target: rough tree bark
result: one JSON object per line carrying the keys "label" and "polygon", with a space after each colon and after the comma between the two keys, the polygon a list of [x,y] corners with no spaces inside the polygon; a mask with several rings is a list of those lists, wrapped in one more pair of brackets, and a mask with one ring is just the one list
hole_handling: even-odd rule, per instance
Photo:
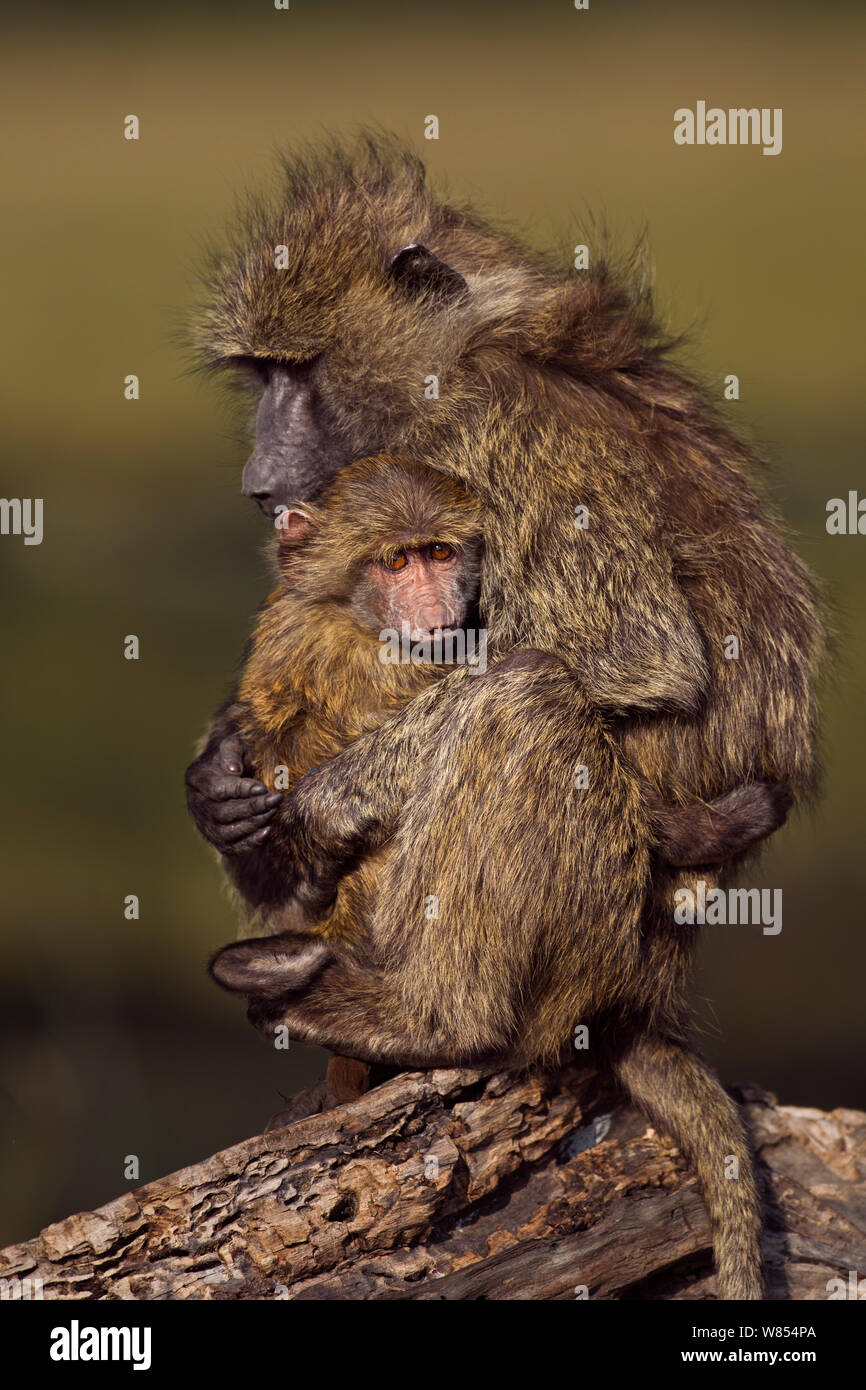
{"label": "rough tree bark", "polygon": [[[526,1077],[458,1070],[403,1074],[356,1101],[253,1138],[91,1211],[57,1222],[33,1239],[0,1252],[0,1278],[41,1280],[45,1299],[573,1299],[580,1285],[595,1299],[694,1299],[715,1297],[708,1220],[697,1186],[677,1149],[600,1087],[592,1073],[571,1066],[558,1073]],[[754,1086],[736,1091],[755,1142],[767,1207],[766,1254],[769,1298],[826,1299],[828,1280],[866,1269],[866,1114],[848,1110],[829,1112],[781,1106]]]}

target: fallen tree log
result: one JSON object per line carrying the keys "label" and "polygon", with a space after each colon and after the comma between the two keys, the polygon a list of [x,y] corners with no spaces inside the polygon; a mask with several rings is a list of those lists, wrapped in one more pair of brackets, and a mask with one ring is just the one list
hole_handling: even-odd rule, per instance
{"label": "fallen tree log", "polygon": [[[0,1252],[0,1279],[30,1281],[44,1299],[575,1299],[690,1299],[715,1297],[707,1215],[694,1178],[676,1149],[615,1097],[603,1091],[593,1073],[573,1067],[528,1078],[458,1069],[402,1074],[353,1102],[260,1135],[110,1202],[51,1225],[35,1238]],[[768,1215],[764,1244],[769,1298],[827,1299],[829,1281],[866,1268],[866,1114],[849,1110],[821,1111],[781,1106],[754,1086],[735,1091],[754,1139]]]}

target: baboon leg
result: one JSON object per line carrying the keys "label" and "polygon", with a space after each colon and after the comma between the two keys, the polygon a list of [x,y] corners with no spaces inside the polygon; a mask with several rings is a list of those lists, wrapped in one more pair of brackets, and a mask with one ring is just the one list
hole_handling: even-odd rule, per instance
{"label": "baboon leg", "polygon": [[329,1061],[326,1076],[312,1087],[304,1090],[289,1099],[284,1107],[270,1118],[265,1132],[285,1127],[309,1116],[332,1110],[337,1106],[356,1100],[377,1083],[370,1065],[352,1058],[333,1056]]}
{"label": "baboon leg", "polygon": [[[283,1023],[292,1035],[356,1057],[420,1066],[471,1063],[487,1057],[521,1056],[530,1045],[535,1060],[559,1058],[577,1019],[595,1012],[639,976],[641,956],[640,922],[648,888],[650,835],[638,780],[620,763],[615,746],[564,665],[543,653],[524,650],[478,676],[468,676],[452,690],[431,743],[414,769],[415,779],[386,859],[368,937],[350,946],[331,939],[325,964],[304,935],[241,942],[220,952],[212,968],[216,980],[252,999],[251,1019],[266,1030]],[[544,1018],[534,1017],[541,1000]]]}
{"label": "baboon leg", "polygon": [[276,1029],[286,1027],[290,1037],[371,1063],[386,1062],[400,1068],[423,1068],[472,1064],[486,1060],[481,1052],[457,1047],[439,1031],[420,1019],[417,1026],[405,1019],[405,1006],[391,983],[381,972],[364,968],[349,960],[338,960],[325,967],[305,989],[279,998],[252,997],[248,1012],[250,1021],[267,1039],[273,1039]]}
{"label": "baboon leg", "polygon": [[369,1064],[354,1058],[334,1054],[329,1061],[326,1074],[326,1078],[329,1091],[340,1104],[357,1099],[371,1088],[371,1068]]}
{"label": "baboon leg", "polygon": [[362,857],[383,845],[395,831],[404,804],[416,780],[426,751],[434,748],[443,724],[447,725],[452,693],[460,689],[467,673],[464,666],[414,697],[408,705],[373,732],[363,735],[303,777],[280,812],[281,835],[295,896],[314,920],[332,909],[340,880],[360,863]]}

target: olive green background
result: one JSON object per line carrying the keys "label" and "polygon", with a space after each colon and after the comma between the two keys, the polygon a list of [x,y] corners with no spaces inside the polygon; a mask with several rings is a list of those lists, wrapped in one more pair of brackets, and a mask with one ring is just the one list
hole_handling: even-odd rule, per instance
{"label": "olive green background", "polygon": [[[516,223],[538,245],[574,244],[573,225],[591,210],[627,244],[647,227],[660,302],[674,327],[702,326],[689,358],[720,394],[723,374],[739,374],[742,400],[725,409],[766,446],[775,464],[773,491],[797,535],[797,549],[829,583],[840,641],[837,671],[825,694],[826,793],[818,807],[779,834],[750,881],[784,890],[784,929],[776,938],[746,926],[708,931],[701,958],[707,1048],[727,1080],[754,1078],[795,1104],[866,1106],[866,1020],[863,1007],[864,537],[827,537],[826,500],[862,486],[864,187],[862,172],[864,14],[852,5],[782,5],[572,4],[343,6],[294,0],[288,13],[261,4],[41,7],[40,18],[6,25],[0,91],[4,137],[2,495],[45,498],[45,540],[40,548],[2,537],[3,766],[2,1113],[0,1243],[125,1191],[124,1156],[137,1154],[147,1181],[253,1132],[294,1088],[319,1074],[324,1054],[299,1047],[275,1056],[245,1025],[243,1007],[207,982],[204,961],[235,929],[217,866],[185,817],[181,774],[206,719],[226,688],[264,585],[264,523],[239,493],[244,424],[210,384],[189,375],[175,335],[192,300],[199,245],[230,220],[235,193],[271,179],[274,151],[300,138],[375,122],[413,140],[452,192]],[[774,159],[753,148],[677,148],[672,111],[697,103],[784,108],[784,151]],[[141,660],[122,659],[124,634],[140,636]],[[127,113],[141,117],[140,142],[121,138]],[[123,400],[123,377],[140,375],[141,400]],[[124,920],[123,897],[140,895],[141,920]],[[424,117],[439,115],[439,142],[423,140]]]}

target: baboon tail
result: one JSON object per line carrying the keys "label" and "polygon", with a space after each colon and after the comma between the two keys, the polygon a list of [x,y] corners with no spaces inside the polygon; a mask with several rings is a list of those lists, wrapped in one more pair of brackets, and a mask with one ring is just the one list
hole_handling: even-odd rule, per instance
{"label": "baboon tail", "polygon": [[614,1063],[615,1072],[632,1099],[656,1126],[671,1136],[698,1174],[712,1223],[719,1299],[733,1300],[760,1300],[764,1296],[759,1238],[762,1225],[762,1216],[749,1145],[738,1111],[711,1070],[693,1050],[674,1040],[650,1034],[630,1044]]}

